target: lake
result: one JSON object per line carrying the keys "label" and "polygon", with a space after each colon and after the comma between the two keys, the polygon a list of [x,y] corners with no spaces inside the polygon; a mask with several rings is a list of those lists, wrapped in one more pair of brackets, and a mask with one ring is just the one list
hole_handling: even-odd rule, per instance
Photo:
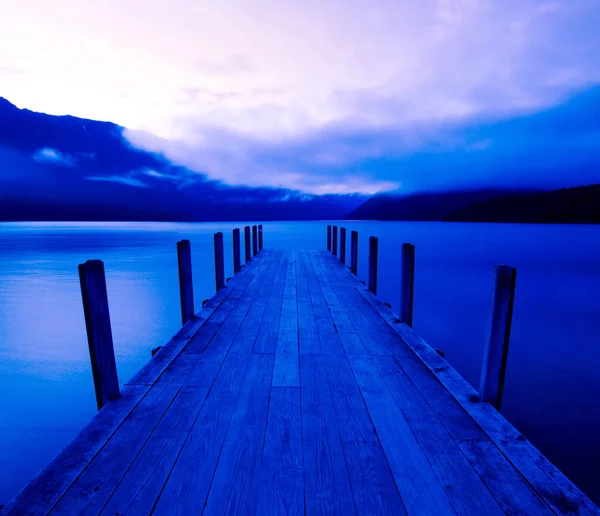
{"label": "lake", "polygon": [[[379,236],[379,296],[398,310],[401,242],[416,244],[415,301],[414,327],[433,347],[443,350],[446,358],[471,384],[478,386],[490,306],[493,265],[504,264],[518,268],[513,324],[502,413],[598,504],[600,501],[597,471],[600,466],[600,320],[600,226],[521,225],[351,221],[345,222],[263,222],[265,248],[326,248],[326,224],[338,224],[359,232],[359,278],[366,280],[369,235]],[[76,265],[88,259],[103,259],[105,264],[119,382],[124,383],[150,359],[151,349],[165,343],[180,327],[176,242],[183,238],[191,239],[196,306],[214,293],[213,232],[225,232],[226,276],[232,276],[231,230],[249,223],[0,223],[0,472],[0,504],[5,503],[73,438],[97,411]]]}

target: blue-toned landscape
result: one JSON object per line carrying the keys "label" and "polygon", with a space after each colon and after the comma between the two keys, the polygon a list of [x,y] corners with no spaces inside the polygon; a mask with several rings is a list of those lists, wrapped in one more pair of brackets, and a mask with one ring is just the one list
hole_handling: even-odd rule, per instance
{"label": "blue-toned landscape", "polygon": [[259,515],[599,515],[600,346],[600,0],[332,0],[327,2],[110,0],[99,2],[25,0],[4,2],[0,17],[0,509],[2,515],[254,514]]}

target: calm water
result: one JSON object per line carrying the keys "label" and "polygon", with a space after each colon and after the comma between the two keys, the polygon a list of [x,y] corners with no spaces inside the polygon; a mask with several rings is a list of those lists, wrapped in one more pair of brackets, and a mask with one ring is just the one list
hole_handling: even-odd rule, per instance
{"label": "calm water", "polygon": [[[518,268],[514,321],[502,413],[596,501],[600,502],[596,473],[600,465],[600,314],[600,226],[565,226],[352,222],[343,225],[360,233],[359,278],[366,279],[368,235],[380,237],[380,297],[398,308],[399,250],[403,240],[416,244],[415,328],[432,346],[442,349],[450,363],[477,387],[489,308],[493,265],[508,264]],[[105,260],[118,373],[122,384],[149,360],[151,348],[165,343],[180,326],[175,241],[185,237],[192,241],[196,302],[211,296],[215,289],[211,234],[221,229],[225,234],[227,276],[232,276],[231,229],[245,224],[86,223],[68,224],[0,224],[0,492],[0,504],[7,501],[85,425],[96,411],[76,265],[89,258]],[[264,223],[265,247],[294,248],[325,248],[325,223]]]}

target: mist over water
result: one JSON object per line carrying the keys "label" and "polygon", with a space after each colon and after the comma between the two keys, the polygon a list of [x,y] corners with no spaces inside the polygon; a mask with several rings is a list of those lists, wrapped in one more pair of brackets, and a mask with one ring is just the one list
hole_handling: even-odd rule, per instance
{"label": "mist over water", "polygon": [[[443,350],[449,363],[477,388],[489,313],[493,265],[506,264],[518,268],[516,300],[502,413],[595,501],[600,503],[600,492],[594,482],[600,461],[600,380],[600,226],[573,226],[388,222],[336,222],[349,230],[359,230],[359,279],[367,279],[368,236],[379,236],[379,296],[398,310],[401,242],[416,244],[415,301],[414,327],[433,347]],[[88,259],[103,259],[105,266],[117,365],[122,385],[150,359],[151,348],[165,344],[180,326],[176,242],[185,237],[191,239],[196,307],[215,292],[212,233],[223,230],[225,239],[226,277],[232,276],[231,230],[249,223],[172,224],[168,223],[27,223],[0,225],[0,472],[0,505],[7,502],[27,481],[61,450],[92,417],[96,409],[76,265]],[[326,222],[263,222],[265,248],[326,248]]]}

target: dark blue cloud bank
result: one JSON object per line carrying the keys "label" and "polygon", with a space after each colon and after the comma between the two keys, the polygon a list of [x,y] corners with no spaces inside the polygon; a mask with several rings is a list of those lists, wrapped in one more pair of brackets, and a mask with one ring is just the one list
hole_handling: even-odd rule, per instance
{"label": "dark blue cloud bank", "polygon": [[[0,218],[6,220],[26,219],[157,220],[213,220],[342,218],[367,199],[357,195],[309,195],[289,190],[264,187],[233,187],[208,179],[207,175],[175,164],[163,156],[136,148],[123,137],[123,129],[113,124],[66,117],[55,117],[17,109],[5,100],[0,100]],[[462,191],[462,201],[453,193],[452,209],[497,196],[499,191],[546,190],[572,186],[600,183],[600,87],[594,87],[554,107],[536,113],[500,120],[471,120],[467,123],[404,126],[400,129],[363,130],[332,127],[291,143],[265,144],[253,150],[253,161],[262,168],[300,169],[314,177],[334,177],[343,183],[345,171],[358,171],[368,179],[402,184],[395,194],[402,196],[425,192]],[[436,199],[425,195],[431,213],[435,212]],[[481,191],[481,196],[464,195],[465,191]]]}
{"label": "dark blue cloud bank", "polygon": [[[344,130],[337,128],[322,132],[296,149],[300,157],[323,154],[328,149],[346,149],[358,156],[349,166],[372,178],[401,183],[398,193],[404,194],[437,190],[480,189],[552,189],[600,182],[600,87],[595,87],[573,97],[554,107],[542,111],[500,120],[473,119],[460,123],[402,125],[401,129],[365,132]],[[290,155],[287,151],[279,154],[281,160]]]}

